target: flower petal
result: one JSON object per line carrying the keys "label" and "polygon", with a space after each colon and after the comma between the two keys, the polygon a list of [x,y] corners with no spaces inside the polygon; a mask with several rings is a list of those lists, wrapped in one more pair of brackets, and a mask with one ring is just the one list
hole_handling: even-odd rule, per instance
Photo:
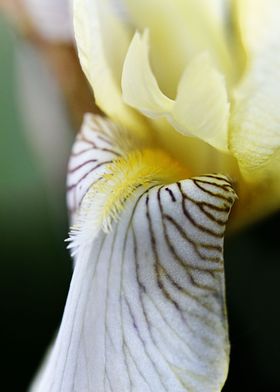
{"label": "flower petal", "polygon": [[149,39],[148,30],[145,30],[142,36],[139,32],[135,33],[128,50],[124,64],[122,78],[122,88],[124,101],[133,107],[139,110],[146,115],[153,118],[160,116],[166,115],[171,112],[174,104],[174,102],[161,92],[155,77],[150,66],[149,59]]}
{"label": "flower petal", "polygon": [[74,0],[74,18],[75,36],[77,44],[80,61],[83,69],[94,92],[96,103],[111,118],[142,134],[145,127],[143,127],[143,121],[140,116],[124,104],[121,94],[120,83],[122,64],[131,37],[129,31],[113,11],[112,6],[109,0]]}
{"label": "flower petal", "polygon": [[227,42],[228,24],[227,0],[143,0],[139,1],[135,0],[121,0],[125,9],[131,24],[140,31],[142,31],[147,28],[151,36],[151,60],[156,77],[163,92],[173,98],[176,94],[176,89],[184,69],[193,57],[206,50],[210,52],[215,64],[219,70],[225,73],[230,77],[232,73],[233,69]]}
{"label": "flower petal", "polygon": [[242,171],[248,180],[254,180],[268,171],[279,173],[280,145],[280,115],[279,111],[280,101],[280,46],[279,39],[280,29],[279,25],[280,15],[280,6],[278,0],[244,0],[238,2],[239,8],[239,23],[244,46],[246,48],[248,60],[247,69],[243,78],[235,91],[231,127],[230,148],[238,160]]}
{"label": "flower petal", "polygon": [[152,118],[165,116],[172,125],[180,132],[187,136],[191,136],[199,138],[216,148],[223,151],[227,151],[228,137],[227,132],[228,128],[229,106],[224,78],[221,75],[213,66],[208,55],[204,54],[198,55],[187,67],[179,84],[176,100],[171,100],[161,92],[158,85],[149,63],[149,44],[147,31],[142,35],[136,33],[131,43],[124,63],[122,81],[123,96],[126,103]]}
{"label": "flower petal", "polygon": [[[208,392],[221,390],[227,374],[229,349],[225,303],[223,259],[223,239],[225,226],[235,195],[227,179],[218,175],[209,175],[181,181],[173,184],[158,185],[157,181],[147,186],[138,186],[130,197],[126,198],[124,207],[117,220],[113,222],[110,233],[100,230],[96,237],[88,242],[88,235],[81,236],[71,285],[61,326],[56,341],[40,376],[32,391],[100,391],[127,392],[165,391],[180,392],[192,390]],[[74,146],[74,154],[79,153],[81,167],[89,157],[78,138],[78,151]],[[108,134],[100,130],[91,137],[96,140],[107,139]],[[86,213],[89,217],[96,209],[95,198]],[[102,152],[94,147],[92,151],[92,159],[97,159]]]}
{"label": "flower petal", "polygon": [[184,134],[187,134],[186,130],[205,141],[214,147],[222,151],[228,151],[228,131],[229,105],[225,83],[224,79],[220,73],[214,69],[207,54],[202,54],[195,58],[186,69],[179,84],[176,102],[173,113],[174,124],[176,128]]}

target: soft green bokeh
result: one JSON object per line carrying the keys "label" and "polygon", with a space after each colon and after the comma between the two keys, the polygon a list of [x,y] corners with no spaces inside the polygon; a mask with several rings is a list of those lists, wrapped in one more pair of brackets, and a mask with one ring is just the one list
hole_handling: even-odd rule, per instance
{"label": "soft green bokeh", "polygon": [[[67,217],[64,199],[64,178],[61,179],[61,189],[54,189],[51,195],[42,175],[38,161],[28,142],[17,100],[16,69],[15,52],[21,43],[8,26],[7,22],[1,17],[0,22],[0,233],[1,263],[1,298],[2,302],[1,323],[3,330],[1,339],[4,346],[2,354],[4,369],[1,390],[4,385],[8,385],[7,391],[24,391],[39,363],[40,359],[51,339],[61,317],[71,271],[71,262],[65,247],[64,239],[67,235]],[[56,214],[51,206],[50,198],[57,203]]]}

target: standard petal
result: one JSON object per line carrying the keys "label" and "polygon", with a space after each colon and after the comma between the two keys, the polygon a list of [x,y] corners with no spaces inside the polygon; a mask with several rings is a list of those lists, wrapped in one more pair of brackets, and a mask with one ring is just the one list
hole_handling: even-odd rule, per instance
{"label": "standard petal", "polygon": [[221,74],[216,70],[206,53],[198,55],[187,67],[179,83],[176,100],[172,100],[162,93],[158,85],[149,63],[149,43],[147,31],[142,34],[136,33],[130,45],[124,64],[122,80],[123,97],[126,103],[135,108],[147,116],[152,118],[165,117],[178,131],[187,136],[197,137],[214,147],[224,152],[228,151],[228,129],[229,105],[225,81]]}
{"label": "standard petal", "polygon": [[150,117],[155,118],[159,116],[168,115],[172,110],[174,102],[161,92],[156,79],[150,66],[149,57],[149,40],[148,29],[142,35],[138,32],[135,33],[128,50],[124,64],[122,78],[122,88],[124,101],[144,114]]}
{"label": "standard petal", "polygon": [[[89,243],[87,235],[81,236],[76,257],[76,264],[61,326],[54,346],[32,392],[104,391],[123,392],[170,391],[174,392],[193,391],[220,391],[227,375],[229,349],[225,302],[223,258],[223,236],[230,209],[235,198],[235,194],[226,178],[218,175],[209,175],[158,186],[158,180],[148,186],[139,185],[125,202],[117,220],[113,222],[109,234],[101,230]],[[96,207],[94,198],[86,213],[90,217]],[[81,230],[89,230],[89,226],[82,226]],[[92,137],[100,138],[102,131]],[[93,147],[92,158],[97,153]]]}
{"label": "standard petal", "polygon": [[214,68],[207,54],[202,54],[195,58],[186,69],[179,84],[178,91],[172,117],[173,117],[174,125],[178,130],[184,134],[192,133],[191,134],[200,138],[219,150],[224,151],[228,151],[228,132],[229,104],[224,77]]}
{"label": "standard petal", "polygon": [[234,101],[231,125],[230,147],[240,165],[241,169],[247,180],[253,180],[271,171],[278,176],[280,166],[279,162],[280,158],[280,115],[279,111],[280,101],[280,44],[279,40],[280,28],[280,6],[279,1],[275,0],[266,1],[262,0],[244,0],[238,2],[239,8],[239,22],[241,35],[248,59],[247,69],[243,78],[237,87],[234,96]]}
{"label": "standard petal", "polygon": [[129,31],[118,18],[111,5],[109,0],[74,0],[74,18],[75,36],[77,44],[80,61],[83,69],[93,89],[96,103],[108,116],[121,123],[133,130],[142,134],[144,129],[141,117],[130,108],[125,105],[122,99],[120,84],[122,65],[125,54],[131,37]]}
{"label": "standard petal", "polygon": [[210,52],[216,66],[230,78],[233,71],[232,62],[229,51],[227,39],[228,30],[228,0],[143,0],[139,1],[135,0],[120,0],[123,4],[131,24],[141,32],[145,29],[149,29],[151,37],[151,59],[156,77],[163,92],[174,99],[178,83],[185,68],[189,61],[198,54],[206,50]]}

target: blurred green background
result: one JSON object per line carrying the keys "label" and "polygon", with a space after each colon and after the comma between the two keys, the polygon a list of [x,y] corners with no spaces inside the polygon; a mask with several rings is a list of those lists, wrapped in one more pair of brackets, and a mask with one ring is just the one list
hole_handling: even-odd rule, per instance
{"label": "blurred green background", "polygon": [[[61,159],[61,178],[59,184],[54,186],[47,180],[38,155],[31,146],[30,139],[19,103],[19,90],[17,62],[17,53],[23,44],[9,28],[6,22],[0,17],[0,230],[1,272],[2,330],[3,357],[1,390],[6,385],[5,391],[25,391],[60,321],[71,275],[71,261],[63,240],[67,237],[67,215],[64,198],[65,186],[66,159]],[[279,231],[280,214],[276,214],[264,221],[239,233],[226,240],[225,251],[228,307],[232,349],[229,377],[223,391],[280,391],[279,365],[280,361],[280,276]],[[67,139],[66,150],[71,148]]]}

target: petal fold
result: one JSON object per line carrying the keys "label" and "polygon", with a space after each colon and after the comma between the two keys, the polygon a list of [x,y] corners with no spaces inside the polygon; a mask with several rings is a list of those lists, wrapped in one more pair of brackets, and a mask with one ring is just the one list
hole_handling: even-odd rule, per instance
{"label": "petal fold", "polygon": [[[222,175],[209,175],[168,183],[168,177],[161,185],[157,179],[162,175],[154,172],[156,181],[135,188],[132,195],[125,199],[123,209],[107,234],[101,229],[90,242],[86,236],[81,236],[72,280],[63,318],[57,338],[46,363],[32,391],[68,392],[73,390],[82,391],[144,392],[159,391],[179,392],[190,391],[220,391],[227,375],[229,349],[225,302],[223,256],[223,239],[225,227],[235,194],[228,180]],[[107,123],[107,128],[91,129],[92,135],[87,138],[93,141],[90,158],[83,136],[79,137],[74,148],[74,156],[79,157],[81,169],[90,159],[98,161],[106,143],[107,148],[119,153],[120,145],[114,146],[114,129],[111,123]],[[97,205],[93,204],[84,213],[90,216]],[[155,165],[145,158],[148,165]],[[107,175],[99,173],[102,178]]]}
{"label": "petal fold", "polygon": [[176,99],[173,100],[164,95],[160,89],[151,68],[149,61],[149,43],[147,30],[141,35],[137,31],[130,45],[124,64],[122,80],[123,97],[126,103],[151,118],[164,117],[180,132],[185,135],[199,138],[216,148],[225,152],[228,150],[228,129],[229,105],[225,81],[221,74],[217,71],[213,65],[209,55],[206,53],[201,54],[194,58],[186,68],[179,83]]}

